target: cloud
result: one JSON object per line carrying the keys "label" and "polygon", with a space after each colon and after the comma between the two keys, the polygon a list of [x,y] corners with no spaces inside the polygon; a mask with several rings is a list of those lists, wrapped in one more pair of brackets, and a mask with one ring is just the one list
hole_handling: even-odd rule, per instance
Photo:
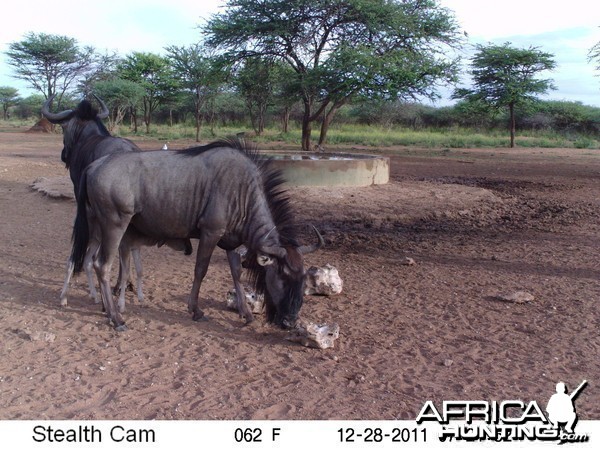
{"label": "cloud", "polygon": [[29,32],[53,34],[74,38],[81,46],[92,46],[101,52],[108,51],[115,51],[124,56],[134,51],[163,53],[164,47],[171,45],[188,45],[198,41],[201,36],[197,26],[217,11],[222,2],[214,0],[203,1],[189,0],[104,0],[100,2],[83,2],[79,0],[56,0],[52,2],[33,0],[33,1],[12,2],[9,16],[4,19],[0,31],[0,86],[8,85],[18,88],[23,96],[25,91],[29,91],[28,85],[11,77],[12,71],[6,63],[5,53],[8,49],[9,43],[22,41]]}
{"label": "cloud", "polygon": [[578,27],[598,28],[598,4],[596,0],[572,0],[560,2],[556,2],[545,0],[504,0],[500,1],[486,0],[440,0],[442,5],[454,11],[459,23],[470,35],[489,40],[505,36],[518,35],[538,35],[545,32],[563,30]]}

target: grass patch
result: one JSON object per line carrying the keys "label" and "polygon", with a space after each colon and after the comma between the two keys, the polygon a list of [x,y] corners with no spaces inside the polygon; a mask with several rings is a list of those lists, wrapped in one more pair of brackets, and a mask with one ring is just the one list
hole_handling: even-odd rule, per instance
{"label": "grass patch", "polygon": [[[461,128],[416,130],[397,128],[349,125],[339,125],[331,128],[328,133],[327,143],[333,145],[356,145],[378,147],[403,146],[410,146],[426,148],[505,148],[510,146],[510,140],[508,133],[496,130],[484,131]],[[562,148],[583,148],[596,149],[600,148],[600,141],[591,137],[581,136],[567,137],[554,132],[536,132],[528,133],[524,132],[516,135],[516,145],[525,147]],[[294,129],[285,134],[280,133],[275,130],[266,130],[264,135],[256,138],[258,142],[281,141],[289,143],[299,143],[301,139],[301,133],[299,129]],[[313,141],[318,138],[318,129],[313,134]]]}
{"label": "grass patch", "polygon": [[[406,128],[344,124],[333,124],[328,133],[327,144],[352,146],[353,145],[380,148],[399,146],[439,149],[480,148],[508,148],[510,141],[507,130],[479,130],[456,127],[440,129],[429,129],[415,130]],[[593,135],[570,134],[566,135],[551,131],[517,131],[516,146],[519,147],[600,149],[600,137]],[[301,131],[297,124],[292,124],[288,133],[283,133],[277,128],[267,128],[261,136],[256,136],[250,127],[244,124],[239,125],[217,126],[212,128],[207,125],[202,126],[200,141],[205,142],[233,136],[244,132],[256,142],[283,142],[300,147]],[[144,125],[140,126],[137,133],[133,133],[127,124],[122,125],[116,134],[125,137],[135,137],[141,139],[152,139],[171,142],[179,140],[194,140],[196,135],[195,125],[189,123],[170,125],[152,123],[148,134]],[[32,126],[31,121],[0,121],[0,131],[9,131],[17,127]],[[320,130],[317,124],[313,124],[312,140],[316,143]]]}

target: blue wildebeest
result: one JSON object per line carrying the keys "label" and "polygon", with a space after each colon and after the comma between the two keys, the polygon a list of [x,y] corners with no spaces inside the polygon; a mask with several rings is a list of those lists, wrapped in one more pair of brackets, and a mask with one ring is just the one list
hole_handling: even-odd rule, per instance
{"label": "blue wildebeest", "polygon": [[[107,312],[117,330],[127,329],[114,303],[110,288],[110,269],[122,238],[129,226],[142,234],[157,239],[199,239],[192,289],[187,304],[194,320],[200,320],[204,314],[199,307],[199,290],[216,245],[226,250],[237,293],[241,268],[239,254],[234,250],[243,244],[248,248],[249,269],[256,291],[264,294],[267,320],[283,327],[295,325],[303,301],[304,279],[303,255],[321,247],[324,241],[316,229],[317,243],[309,246],[300,246],[297,240],[289,201],[282,187],[284,181],[280,172],[275,170],[244,142],[239,140],[216,142],[205,146],[172,152],[162,151],[114,154],[93,163],[84,171],[74,227],[72,255],[76,271],[80,271],[90,235],[99,235],[100,247],[94,265],[100,284],[101,294]],[[249,323],[253,318],[248,306],[238,298],[238,308]]]}
{"label": "blue wildebeest", "polygon": [[[116,153],[141,152],[141,150],[132,142],[126,139],[111,136],[102,121],[109,115],[108,109],[102,100],[95,96],[102,108],[99,113],[88,100],[82,100],[74,110],[69,109],[53,114],[50,109],[54,96],[50,96],[42,108],[42,113],[51,123],[60,124],[63,130],[63,149],[61,153],[61,159],[65,164],[72,180],[76,199],[79,195],[81,174],[90,163],[104,156]],[[118,285],[120,289],[119,308],[124,310],[124,296],[129,273],[129,256],[133,255],[137,276],[137,295],[139,300],[143,301],[142,282],[142,268],[139,247],[143,245],[153,245],[165,243],[175,249],[191,254],[191,242],[187,241],[159,241],[140,236],[130,230],[123,240],[120,255],[122,272],[119,277]],[[98,300],[92,273],[92,259],[100,243],[92,240],[86,254],[85,265],[91,297],[97,302]],[[60,296],[61,305],[66,306],[68,286],[73,272],[73,261],[69,258],[65,280]]]}

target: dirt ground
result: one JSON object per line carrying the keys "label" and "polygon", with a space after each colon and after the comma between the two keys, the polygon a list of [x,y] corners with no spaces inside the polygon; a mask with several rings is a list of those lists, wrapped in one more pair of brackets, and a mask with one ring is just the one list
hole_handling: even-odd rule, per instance
{"label": "dirt ground", "polygon": [[[398,148],[380,150],[391,157],[391,181],[388,185],[365,188],[299,188],[291,191],[299,222],[306,225],[304,240],[312,240],[308,224],[315,224],[325,237],[327,247],[306,257],[306,266],[331,264],[338,268],[345,290],[336,297],[306,296],[301,315],[308,320],[339,323],[341,333],[333,349],[315,350],[285,340],[286,333],[265,324],[262,316],[248,327],[225,305],[226,292],[232,287],[224,252],[216,250],[201,293],[207,320],[194,323],[185,308],[195,260],[167,248],[143,249],[146,303],[141,306],[130,292],[125,317],[129,330],[120,334],[109,327],[100,307],[89,300],[83,275],[74,280],[67,307],[58,306],[76,206],[71,198],[50,198],[30,187],[40,177],[53,178],[67,175],[60,158],[62,136],[0,131],[0,419],[414,419],[427,399],[439,405],[444,400],[535,400],[544,407],[560,380],[573,390],[584,378],[590,382],[575,402],[580,419],[600,419],[600,312],[600,150],[557,149],[471,149],[433,150]],[[530,303],[500,301],[501,292],[525,291],[535,297]],[[141,141],[143,149],[161,148],[162,142]],[[414,258],[415,265],[402,265],[405,257]],[[189,144],[177,141],[172,148]]]}

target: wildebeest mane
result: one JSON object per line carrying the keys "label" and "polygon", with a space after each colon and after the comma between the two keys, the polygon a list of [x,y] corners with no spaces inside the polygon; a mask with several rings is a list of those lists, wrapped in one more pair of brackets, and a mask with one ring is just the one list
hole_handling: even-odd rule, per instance
{"label": "wildebeest mane", "polygon": [[[271,164],[272,159],[259,154],[254,148],[248,149],[244,142],[237,141],[237,145],[242,145],[241,149],[252,159],[259,169],[261,174],[264,193],[268,203],[271,214],[279,236],[281,245],[285,248],[300,246],[297,239],[297,228],[288,193],[284,187],[285,179],[283,172]],[[274,321],[277,310],[266,288],[266,275],[265,268],[258,264],[256,251],[249,249],[246,258],[247,276],[256,293],[264,295],[265,301],[265,311],[267,320],[270,324]],[[287,311],[300,309],[295,303],[302,303],[302,292],[287,292],[284,297],[291,302],[287,305],[280,305],[280,311],[284,316]],[[278,270],[282,271],[284,267],[280,265]],[[288,261],[293,267],[295,262]]]}
{"label": "wildebeest mane", "polygon": [[176,152],[184,156],[194,157],[216,148],[232,148],[238,150],[249,157],[254,160],[255,154],[258,153],[255,146],[243,139],[237,138],[231,138],[227,139],[221,139],[202,146],[195,147],[179,150]]}
{"label": "wildebeest mane", "polygon": [[270,211],[280,237],[282,246],[298,246],[296,237],[297,233],[289,197],[283,186],[285,179],[281,170],[275,168],[271,163],[271,159],[265,156],[260,154],[256,146],[242,138],[232,138],[219,140],[205,145],[181,150],[177,150],[179,154],[189,157],[193,157],[214,149],[226,147],[236,149],[249,158],[258,168],[261,175],[263,190],[269,206]]}
{"label": "wildebeest mane", "polygon": [[[270,210],[280,238],[280,242],[283,247],[298,247],[297,232],[288,194],[283,187],[285,180],[281,171],[273,168],[268,158],[258,158],[256,162],[260,169],[263,180],[263,187],[269,206]],[[265,268],[258,264],[256,251],[249,249],[246,256],[247,277],[257,293],[265,296],[265,310],[267,321],[271,323],[275,320],[276,309],[266,287],[266,275]],[[302,302],[303,298],[287,293],[285,298]],[[289,304],[289,309],[294,309],[294,305]],[[280,265],[279,270],[284,270]],[[285,311],[284,305],[280,305]]]}

